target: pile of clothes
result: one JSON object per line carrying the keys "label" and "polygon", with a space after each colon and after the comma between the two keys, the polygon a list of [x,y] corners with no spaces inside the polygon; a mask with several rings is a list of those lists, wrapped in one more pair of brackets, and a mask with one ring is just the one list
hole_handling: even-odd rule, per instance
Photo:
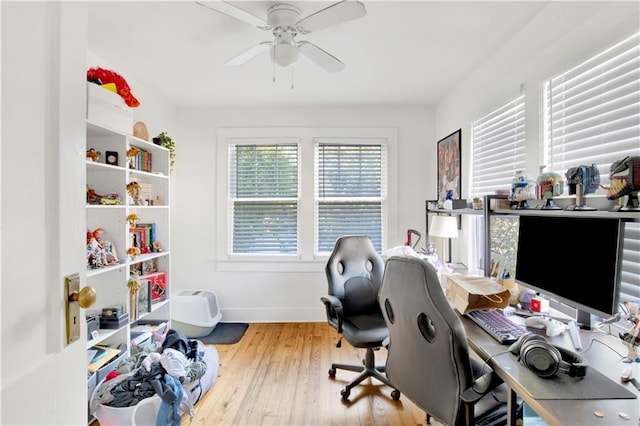
{"label": "pile of clothes", "polygon": [[180,425],[182,413],[188,413],[192,419],[194,402],[183,386],[197,381],[206,374],[207,366],[203,359],[203,353],[198,350],[198,342],[187,338],[178,330],[170,329],[162,343],[151,343],[147,345],[133,347],[131,356],[123,360],[113,372],[109,374],[94,395],[91,402],[91,412],[95,410],[100,403],[112,407],[130,407],[138,404],[142,400],[158,394],[162,401],[157,417],[156,425]]}

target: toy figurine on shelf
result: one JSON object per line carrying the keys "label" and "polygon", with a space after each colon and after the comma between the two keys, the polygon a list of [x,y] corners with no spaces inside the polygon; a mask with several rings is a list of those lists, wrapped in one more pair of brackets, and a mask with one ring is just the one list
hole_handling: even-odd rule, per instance
{"label": "toy figurine on shelf", "polygon": [[93,231],[87,231],[87,266],[91,269],[103,268],[118,262],[117,254],[113,245],[110,241],[103,241],[100,236],[104,232],[104,228],[97,228]]}
{"label": "toy figurine on shelf", "polygon": [[127,150],[126,155],[126,156],[128,160],[128,167],[131,169],[136,169],[136,156],[141,152],[139,148],[133,146]]}
{"label": "toy figurine on shelf", "polygon": [[446,193],[445,199],[443,204],[443,208],[446,209],[450,210],[453,209],[453,200],[452,202],[453,194],[453,190],[447,190]]}
{"label": "toy figurine on shelf", "polygon": [[607,199],[612,200],[628,196],[628,200],[626,206],[620,208],[621,211],[635,211],[640,209],[638,197],[640,189],[640,156],[628,156],[621,160],[612,163],[610,169],[610,185],[607,189]]}
{"label": "toy figurine on shelf", "polygon": [[584,199],[587,194],[595,192],[600,185],[600,176],[599,171],[596,165],[594,163],[590,166],[583,165],[568,169],[565,174],[570,195],[576,195],[576,202],[566,207],[565,210],[581,210],[588,211],[597,209],[586,205]]}
{"label": "toy figurine on shelf", "polygon": [[521,171],[517,171],[515,176],[512,181],[510,198],[518,203],[515,208],[518,209],[530,209],[527,200],[536,199],[536,184],[525,176]]}
{"label": "toy figurine on shelf", "polygon": [[132,205],[139,205],[140,201],[140,186],[137,181],[133,181],[129,183],[128,183],[126,187],[126,188],[131,200],[130,200]]}
{"label": "toy figurine on shelf", "polygon": [[537,179],[538,199],[546,200],[542,208],[543,210],[560,210],[561,208],[556,205],[553,200],[554,197],[562,195],[564,188],[564,181],[561,175],[553,172],[543,173],[542,171],[547,166],[540,166],[540,174]]}
{"label": "toy figurine on shelf", "polygon": [[130,302],[131,317],[134,321],[138,319],[138,309],[137,311],[138,303],[138,294],[141,284],[136,275],[132,275],[127,282],[127,286],[129,290]]}
{"label": "toy figurine on shelf", "polygon": [[100,158],[101,152],[97,151],[93,148],[90,148],[86,153],[86,158],[89,159],[94,162],[99,162],[100,160]]}
{"label": "toy figurine on shelf", "polygon": [[132,261],[135,260],[136,257],[141,254],[141,252],[140,248],[136,247],[129,247],[131,248],[127,249],[127,255],[129,255]]}
{"label": "toy figurine on shelf", "polygon": [[139,219],[138,215],[134,213],[132,213],[127,216],[126,220],[129,224],[131,227],[135,227],[137,222]]}

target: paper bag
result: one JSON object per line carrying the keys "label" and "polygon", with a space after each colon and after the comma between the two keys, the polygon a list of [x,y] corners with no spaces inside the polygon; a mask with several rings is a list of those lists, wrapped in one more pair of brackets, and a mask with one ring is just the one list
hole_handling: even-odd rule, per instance
{"label": "paper bag", "polygon": [[446,296],[453,304],[456,310],[463,314],[476,310],[490,309],[495,308],[503,308],[507,306],[509,302],[510,292],[500,284],[486,277],[476,276],[448,275]]}

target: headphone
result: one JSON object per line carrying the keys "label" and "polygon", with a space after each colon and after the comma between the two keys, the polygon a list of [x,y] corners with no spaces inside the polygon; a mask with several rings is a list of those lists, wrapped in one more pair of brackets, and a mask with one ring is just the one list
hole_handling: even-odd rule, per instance
{"label": "headphone", "polygon": [[536,334],[530,333],[521,336],[517,341],[510,346],[509,350],[528,368],[542,378],[548,378],[554,376],[558,371],[562,371],[566,373],[571,377],[576,377],[581,378],[586,376],[588,365],[587,361],[578,354],[569,350],[553,345],[547,341],[546,337]]}

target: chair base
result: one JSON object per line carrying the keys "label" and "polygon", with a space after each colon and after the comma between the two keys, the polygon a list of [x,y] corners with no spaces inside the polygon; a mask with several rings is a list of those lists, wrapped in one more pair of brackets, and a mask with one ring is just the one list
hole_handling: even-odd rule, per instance
{"label": "chair base", "polygon": [[330,377],[335,377],[337,368],[339,369],[356,372],[360,372],[360,374],[348,384],[345,387],[341,392],[342,399],[347,401],[350,395],[351,389],[359,384],[368,377],[373,377],[384,384],[393,388],[391,395],[392,399],[397,401],[400,397],[400,393],[390,382],[384,373],[386,368],[383,366],[376,366],[375,363],[374,348],[367,348],[363,365],[361,366],[333,363],[329,372]]}

